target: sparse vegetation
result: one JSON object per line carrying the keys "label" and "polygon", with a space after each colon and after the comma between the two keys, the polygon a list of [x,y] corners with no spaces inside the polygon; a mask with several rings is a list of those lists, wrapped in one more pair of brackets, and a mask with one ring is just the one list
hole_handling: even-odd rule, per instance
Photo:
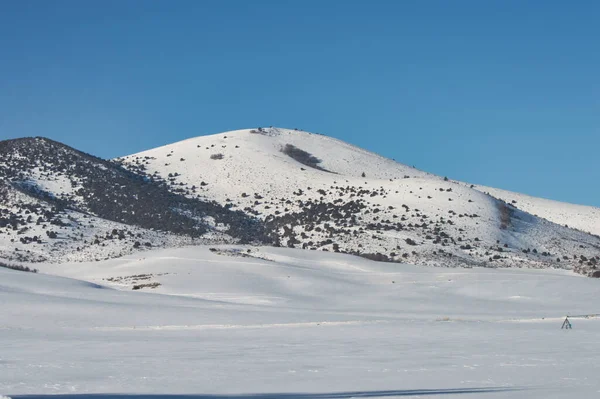
{"label": "sparse vegetation", "polygon": [[[127,161],[107,161],[81,152],[57,142],[43,138],[27,138],[0,141],[0,158],[4,161],[0,168],[0,197],[6,196],[8,192],[24,194],[33,200],[28,203],[20,203],[18,214],[0,207],[0,229],[15,229],[23,232],[14,239],[23,244],[35,246],[44,244],[43,237],[55,245],[73,240],[66,233],[81,228],[80,223],[70,219],[69,212],[79,212],[81,216],[86,215],[151,230],[167,232],[192,237],[199,237],[209,229],[202,219],[207,215],[211,215],[217,223],[229,227],[228,234],[248,242],[265,239],[260,223],[253,218],[239,211],[234,211],[214,201],[203,200],[193,194],[199,189],[195,186],[188,186],[176,180],[181,174],[177,172],[171,172],[167,180],[146,171],[146,164],[152,157],[138,157]],[[60,178],[69,180],[73,191],[63,195],[56,195],[40,189],[29,176],[40,175],[51,180]],[[92,238],[90,243],[81,245],[103,245],[107,238],[100,232],[99,237]],[[36,234],[27,234],[30,226],[40,226],[46,229]],[[130,239],[125,231],[117,236],[113,235],[109,239]],[[18,258],[34,257],[23,252]],[[200,182],[200,189],[208,184]],[[133,239],[129,248],[133,248]],[[89,228],[97,228],[90,224]],[[9,200],[0,198],[4,202]],[[45,228],[52,225],[52,229]]]}

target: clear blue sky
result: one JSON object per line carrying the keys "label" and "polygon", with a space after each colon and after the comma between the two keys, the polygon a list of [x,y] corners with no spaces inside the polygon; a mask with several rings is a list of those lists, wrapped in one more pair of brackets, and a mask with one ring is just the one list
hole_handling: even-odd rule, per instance
{"label": "clear blue sky", "polygon": [[106,158],[128,154],[190,137],[241,128],[271,125],[302,129],[337,137],[407,164],[448,177],[571,202],[600,206],[600,1],[507,0],[287,1],[200,1],[126,1],[0,0],[0,139],[28,136],[45,136]]}

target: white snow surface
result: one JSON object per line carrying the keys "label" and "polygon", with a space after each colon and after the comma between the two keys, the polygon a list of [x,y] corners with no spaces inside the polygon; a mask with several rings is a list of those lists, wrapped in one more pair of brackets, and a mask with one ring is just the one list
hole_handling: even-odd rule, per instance
{"label": "white snow surface", "polygon": [[[253,129],[246,129],[193,138],[125,157],[124,160],[131,162],[136,158],[151,157],[146,161],[150,171],[156,171],[165,177],[170,173],[178,173],[181,181],[198,185],[202,181],[208,182],[210,187],[210,195],[222,201],[232,194],[244,191],[248,193],[271,191],[275,194],[286,193],[290,187],[299,187],[310,185],[328,184],[336,180],[342,182],[349,177],[353,183],[366,181],[361,176],[364,171],[368,180],[386,180],[404,177],[402,176],[440,178],[407,166],[331,137],[302,131],[277,128],[266,128],[263,133],[252,133]],[[288,143],[313,155],[322,161],[319,166],[333,173],[329,173],[305,166],[281,152]],[[220,160],[210,159],[213,154],[223,154],[224,158]],[[302,167],[305,173],[299,173]]]}
{"label": "white snow surface", "polygon": [[[599,393],[600,320],[596,318],[600,288],[597,281],[562,270],[432,268],[392,263],[379,263],[348,255],[281,248],[231,246],[197,247],[158,249],[107,261],[83,263],[37,264],[40,274],[18,272],[0,268],[0,343],[0,393],[16,398],[26,395],[57,395],[65,398],[94,393],[111,399],[125,395],[194,395],[199,398],[229,397],[285,398],[418,397],[447,398],[596,398]],[[572,319],[573,329],[567,331],[560,328],[566,314],[590,316]],[[132,290],[133,285],[159,283],[158,288]]]}

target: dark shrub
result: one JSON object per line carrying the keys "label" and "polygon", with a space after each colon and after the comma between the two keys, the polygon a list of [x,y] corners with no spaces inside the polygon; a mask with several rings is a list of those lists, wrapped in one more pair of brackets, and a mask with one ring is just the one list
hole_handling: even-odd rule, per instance
{"label": "dark shrub", "polygon": [[290,144],[286,144],[281,151],[282,152],[298,162],[302,164],[318,170],[329,172],[325,169],[319,166],[322,161],[318,158],[307,152]]}
{"label": "dark shrub", "polygon": [[36,269],[32,269],[28,267],[19,265],[8,264],[1,261],[0,262],[0,267],[18,271],[29,272],[36,273],[39,271]]}
{"label": "dark shrub", "polygon": [[161,284],[157,282],[152,282],[154,283],[149,283],[134,285],[132,289],[133,290],[139,290],[145,288],[149,288],[153,289],[159,287]]}

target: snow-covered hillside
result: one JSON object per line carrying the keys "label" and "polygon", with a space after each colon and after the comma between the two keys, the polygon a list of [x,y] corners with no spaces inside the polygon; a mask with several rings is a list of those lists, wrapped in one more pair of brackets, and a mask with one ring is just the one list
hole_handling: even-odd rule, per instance
{"label": "snow-covered hillside", "polygon": [[[209,185],[200,187],[202,191],[209,191],[210,195],[225,201],[234,189],[252,194],[258,192],[277,194],[287,194],[290,186],[309,186],[313,183],[330,183],[336,180],[341,185],[348,179],[352,179],[353,184],[402,179],[406,177],[417,178],[427,177],[439,180],[437,177],[377,155],[333,138],[322,135],[302,131],[274,128],[267,128],[259,130],[249,129],[193,138],[123,158],[130,165],[144,165],[151,175],[155,172],[165,176],[172,175],[177,183],[187,180],[198,187],[202,181]],[[304,165],[282,152],[288,144],[308,153],[314,157],[313,166]],[[330,172],[330,179],[324,177],[323,171],[317,168],[323,169]],[[223,159],[215,159],[221,155]]]}
{"label": "snow-covered hillside", "polygon": [[54,204],[33,197],[0,182],[0,255],[0,260],[12,262],[49,261],[56,261],[60,262],[71,261],[99,260],[117,257],[133,252],[137,244],[146,248],[154,246],[178,246],[191,243],[189,239],[162,232],[158,232],[107,220],[92,215],[58,207]]}
{"label": "snow-covered hillside", "polygon": [[477,190],[488,193],[493,196],[503,200],[526,212],[543,218],[555,223],[573,228],[596,235],[600,235],[600,208],[588,206],[567,203],[541,198],[534,197],[527,195],[490,187],[482,186],[475,186]]}
{"label": "snow-covered hillside", "polygon": [[[537,217],[516,208],[512,202],[501,201],[470,186],[429,174],[325,136],[296,130],[267,128],[236,131],[190,139],[123,158],[117,161],[134,171],[166,181],[172,189],[190,196],[216,201],[255,216],[264,221],[274,240],[284,246],[358,254],[376,259],[432,265],[463,265],[583,268],[585,273],[593,273],[600,256],[600,238],[562,226],[563,216],[575,208],[563,208],[560,215],[550,208],[536,207]],[[585,209],[588,218],[596,217],[595,208]]]}
{"label": "snow-covered hillside", "polygon": [[81,152],[60,143],[41,138],[28,138],[14,140],[0,141],[0,260],[17,261],[39,261],[96,260],[120,256],[141,249],[158,246],[176,246],[190,243],[246,241],[261,237],[260,225],[251,217],[239,212],[234,212],[216,203],[187,198],[170,190],[163,184],[125,170],[117,164]]}
{"label": "snow-covered hillside", "polygon": [[[57,394],[64,398],[93,393],[109,398],[123,398],[125,394],[184,395],[209,399],[221,394],[240,399],[390,397],[475,398],[593,398],[599,393],[598,368],[600,321],[597,317],[598,282],[566,271],[464,268],[444,269],[376,262],[347,255],[282,248],[239,246],[195,247],[157,250],[101,262],[34,265],[44,272],[60,276],[18,272],[0,268],[0,340],[5,344],[0,355],[0,394],[18,398],[22,395]],[[590,315],[572,319],[573,329],[566,332],[560,328],[566,314]]]}

